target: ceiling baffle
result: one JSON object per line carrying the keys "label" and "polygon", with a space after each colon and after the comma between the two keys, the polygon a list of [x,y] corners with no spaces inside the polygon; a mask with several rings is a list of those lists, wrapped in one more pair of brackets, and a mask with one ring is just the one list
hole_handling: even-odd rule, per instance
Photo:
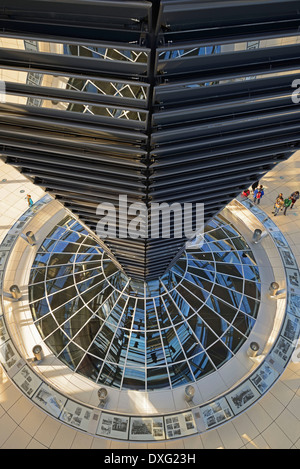
{"label": "ceiling baffle", "polygon": [[[8,0],[0,2],[0,69],[10,72],[6,80],[6,102],[0,104],[0,150],[2,158],[63,203],[88,227],[95,232],[99,218],[96,211],[99,204],[105,202],[117,204],[119,195],[127,195],[128,203],[143,202],[150,212],[151,203],[205,203],[205,221],[209,221],[246,187],[260,178],[278,163],[288,158],[299,147],[300,107],[291,102],[292,84],[299,70],[299,34],[300,18],[299,1],[180,1],[174,0],[130,1],[81,1]],[[129,277],[148,280],[160,277],[173,265],[184,249],[186,238],[148,238],[111,238],[105,240],[106,247]],[[118,230],[120,221],[117,213],[116,226]]]}

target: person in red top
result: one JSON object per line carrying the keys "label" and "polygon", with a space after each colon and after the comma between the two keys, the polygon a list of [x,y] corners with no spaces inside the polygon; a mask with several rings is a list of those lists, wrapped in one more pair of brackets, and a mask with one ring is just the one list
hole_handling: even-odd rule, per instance
{"label": "person in red top", "polygon": [[242,193],[243,198],[244,197],[248,197],[250,194],[250,190],[249,189],[245,189]]}
{"label": "person in red top", "polygon": [[261,198],[263,197],[264,193],[263,187],[262,185],[258,187],[254,192],[253,202],[258,204],[260,204]]}
{"label": "person in red top", "polygon": [[292,202],[291,207],[290,205],[291,210],[294,206],[296,202],[299,198],[299,191],[296,191],[291,194]]}

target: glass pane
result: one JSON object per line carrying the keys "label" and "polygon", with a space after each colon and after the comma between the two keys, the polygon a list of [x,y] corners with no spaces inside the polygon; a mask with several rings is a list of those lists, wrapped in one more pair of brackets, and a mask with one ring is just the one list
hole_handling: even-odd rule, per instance
{"label": "glass pane", "polygon": [[188,384],[194,381],[194,378],[192,373],[187,363],[179,363],[181,364],[176,364],[169,367],[169,373],[171,381],[172,387],[177,387],[186,384]]}
{"label": "glass pane", "polygon": [[184,360],[185,358],[183,351],[177,337],[174,329],[172,328],[166,330],[162,330],[161,332],[164,348],[167,363],[173,363],[175,362]]}
{"label": "glass pane", "polygon": [[146,380],[145,375],[145,371],[144,369],[140,369],[126,368],[124,373],[124,377],[122,387],[124,389],[128,388],[131,389],[140,390],[144,390],[145,388],[145,382]]}
{"label": "glass pane", "polygon": [[194,357],[190,360],[189,359],[189,364],[194,376],[195,380],[197,380],[209,374],[214,371],[216,370],[206,354],[202,353]]}
{"label": "glass pane", "polygon": [[163,346],[161,340],[160,333],[158,332],[147,332],[146,339],[147,337],[146,347],[147,355],[146,360],[147,358],[147,366],[151,367],[156,365],[159,366],[165,364],[165,360]]}
{"label": "glass pane", "polygon": [[78,366],[76,370],[76,372],[82,375],[87,377],[92,380],[96,382],[100,371],[104,362],[95,357],[86,354]]}
{"label": "glass pane", "polygon": [[36,326],[42,338],[44,339],[56,330],[58,326],[53,317],[50,312],[50,314],[49,314],[45,316],[36,323]]}
{"label": "glass pane", "polygon": [[64,350],[60,355],[60,360],[72,369],[74,370],[78,365],[84,356],[84,351],[71,342]]}
{"label": "glass pane", "polygon": [[170,388],[169,378],[168,375],[167,368],[163,367],[158,367],[154,368],[148,368],[147,371],[147,390],[150,391],[158,389],[166,389]]}
{"label": "glass pane", "polygon": [[233,356],[232,352],[228,349],[225,346],[222,342],[223,341],[219,341],[211,347],[205,352],[207,353],[217,369],[218,368],[220,367]]}
{"label": "glass pane", "polygon": [[100,375],[98,381],[99,384],[101,384],[120,389],[121,385],[123,373],[123,369],[121,367],[113,365],[108,364],[104,364]]}
{"label": "glass pane", "polygon": [[192,331],[187,324],[183,324],[179,326],[176,326],[176,331],[181,344],[187,358],[190,358],[195,355],[203,351],[202,347],[201,346],[197,341]]}
{"label": "glass pane", "polygon": [[56,330],[56,331],[45,340],[46,345],[52,350],[55,355],[59,355],[62,350],[68,345],[69,341],[68,337],[59,329]]}

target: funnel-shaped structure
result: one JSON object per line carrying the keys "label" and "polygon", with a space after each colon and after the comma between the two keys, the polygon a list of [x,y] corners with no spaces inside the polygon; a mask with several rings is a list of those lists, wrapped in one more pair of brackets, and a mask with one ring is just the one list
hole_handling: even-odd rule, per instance
{"label": "funnel-shaped structure", "polygon": [[[150,208],[153,203],[205,204],[205,221],[209,220],[246,187],[258,180],[277,163],[289,157],[299,145],[300,107],[292,101],[293,81],[299,77],[299,37],[300,13],[298,0],[224,1],[200,1],[154,0],[150,1],[54,0],[1,0],[0,5],[0,66],[6,85],[6,99],[0,106],[0,151],[7,163],[19,168],[22,173],[57,198],[95,233],[99,219],[97,212],[99,204],[110,203],[118,207],[120,195],[127,196],[128,203],[143,202],[150,218]],[[186,243],[186,237],[173,237],[168,238],[147,236],[139,239],[114,237],[104,240],[108,249],[129,277],[150,280],[163,275],[181,253]],[[117,209],[115,223],[118,235],[121,214]]]}

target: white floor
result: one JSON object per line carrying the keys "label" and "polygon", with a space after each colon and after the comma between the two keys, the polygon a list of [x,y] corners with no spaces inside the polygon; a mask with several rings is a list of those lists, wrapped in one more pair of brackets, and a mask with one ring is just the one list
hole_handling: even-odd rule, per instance
{"label": "white floor", "polygon": [[[105,448],[110,449],[122,448],[177,449],[237,449],[241,448],[260,449],[291,449],[300,449],[300,364],[291,363],[277,383],[265,397],[243,414],[219,428],[200,435],[190,437],[185,439],[159,443],[147,444],[114,441],[90,436],[71,428],[52,418],[31,403],[9,380],[0,367],[0,449],[32,448],[73,449]],[[42,190],[30,183],[13,168],[0,162],[0,242],[11,226],[27,208],[26,194],[30,193],[34,201],[38,200],[43,194]],[[265,194],[260,207],[271,215],[274,200],[279,192],[283,192],[286,197],[295,190],[300,190],[300,153],[296,153],[287,163],[281,164],[261,181],[265,187]],[[289,211],[287,216],[280,215],[274,219],[288,240],[300,264],[300,201],[293,211]]]}

